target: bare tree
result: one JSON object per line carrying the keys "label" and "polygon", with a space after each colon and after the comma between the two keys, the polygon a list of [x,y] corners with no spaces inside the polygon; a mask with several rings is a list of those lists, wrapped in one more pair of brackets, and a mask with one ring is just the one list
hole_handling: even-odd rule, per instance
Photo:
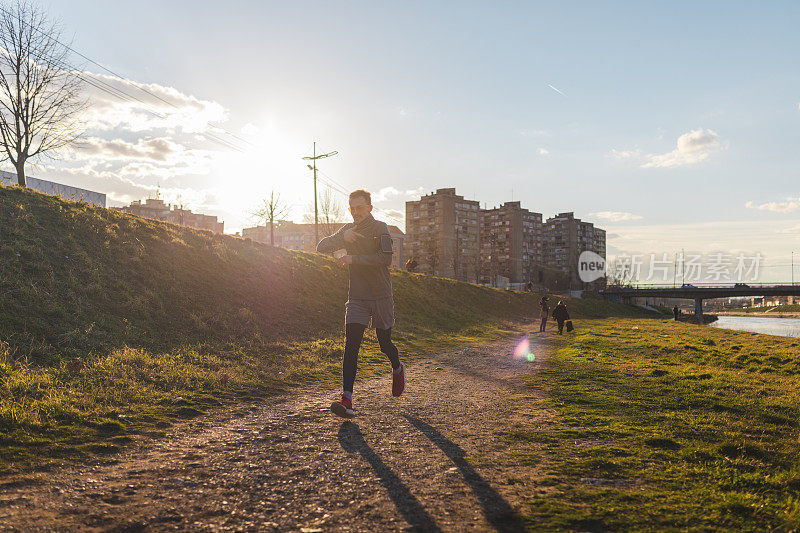
{"label": "bare tree", "polygon": [[439,253],[436,238],[430,235],[425,235],[422,240],[421,245],[422,258],[428,268],[428,273],[431,275],[438,275],[439,259]]}
{"label": "bare tree", "polygon": [[343,222],[344,218],[344,211],[341,204],[335,198],[331,189],[327,188],[322,195],[320,199],[319,206],[320,223],[322,232],[326,237],[335,233]]}
{"label": "bare tree", "polygon": [[630,263],[615,258],[615,259],[608,264],[606,275],[606,285],[610,287],[619,287],[629,282],[628,278],[630,276],[632,281],[632,271]]}
{"label": "bare tree", "polygon": [[79,115],[87,106],[86,100],[81,99],[81,81],[77,72],[67,64],[69,47],[60,41],[61,33],[59,25],[49,19],[43,9],[25,0],[19,0],[13,4],[0,7],[0,139],[3,153],[1,160],[8,159],[15,166],[20,186],[26,186],[25,167],[27,161],[38,156],[50,155],[74,141],[80,133]]}
{"label": "bare tree", "polygon": [[275,194],[274,190],[270,192],[269,198],[263,200],[263,205],[252,214],[261,221],[264,221],[265,226],[268,224],[270,228],[270,244],[274,246],[274,222],[289,213],[289,206],[281,202],[279,194]]}
{"label": "bare tree", "polygon": [[[336,232],[345,221],[344,210],[341,203],[337,200],[332,190],[329,186],[318,199],[318,217],[321,237],[326,237]],[[303,221],[307,223],[314,223],[314,207],[312,203],[308,208],[309,212],[303,215]]]}

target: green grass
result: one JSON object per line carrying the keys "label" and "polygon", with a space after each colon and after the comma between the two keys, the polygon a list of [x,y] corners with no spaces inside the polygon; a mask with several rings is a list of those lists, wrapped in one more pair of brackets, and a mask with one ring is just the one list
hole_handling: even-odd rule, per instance
{"label": "green grass", "polygon": [[[347,274],[330,257],[280,249],[228,236],[215,235],[64,200],[21,189],[0,187],[0,471],[42,466],[68,458],[89,458],[117,453],[129,440],[160,436],[168,426],[231,402],[252,402],[289,389],[322,383],[339,388],[344,304],[347,291]],[[504,325],[536,315],[538,295],[507,292],[421,275],[393,271],[396,316],[394,338],[406,358],[431,350],[492,339],[504,334]],[[569,302],[575,316],[642,315],[638,309],[598,300],[578,300]],[[371,332],[360,356],[361,378],[386,369],[386,362]]]}
{"label": "green grass", "polygon": [[564,336],[542,373],[525,378],[529,387],[546,387],[552,395],[548,405],[559,415],[552,426],[508,432],[504,438],[540,447],[548,473],[544,484],[551,488],[529,502],[526,513],[536,523],[563,530],[790,530],[800,528],[800,445],[798,441],[798,417],[800,413],[800,348],[795,340],[652,319],[581,322],[577,336]]}

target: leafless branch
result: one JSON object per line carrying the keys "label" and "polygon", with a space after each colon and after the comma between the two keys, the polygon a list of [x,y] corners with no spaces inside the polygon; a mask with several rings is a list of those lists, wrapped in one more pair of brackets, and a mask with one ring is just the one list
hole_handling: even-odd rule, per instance
{"label": "leafless branch", "polygon": [[20,186],[25,186],[25,164],[30,159],[45,156],[53,157],[57,151],[73,142],[81,132],[80,116],[87,106],[87,101],[81,98],[82,82],[77,71],[68,65],[69,47],[61,41],[61,29],[58,23],[50,20],[44,10],[27,0],[19,0],[13,4],[0,6],[0,160],[9,160],[16,169]]}
{"label": "leafless branch", "polygon": [[289,211],[289,206],[283,203],[280,199],[280,194],[276,194],[275,191],[271,191],[269,197],[263,200],[263,205],[251,214],[260,221],[263,221],[265,225],[270,225],[270,244],[274,246],[274,222],[287,215]]}

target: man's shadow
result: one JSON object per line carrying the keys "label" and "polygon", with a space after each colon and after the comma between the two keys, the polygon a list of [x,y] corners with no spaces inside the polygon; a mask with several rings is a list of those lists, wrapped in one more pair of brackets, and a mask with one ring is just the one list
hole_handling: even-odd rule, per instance
{"label": "man's shadow", "polygon": [[415,427],[421,431],[431,442],[441,449],[444,453],[456,466],[477,497],[483,509],[484,514],[490,523],[499,531],[520,531],[525,529],[524,520],[492,486],[476,472],[466,459],[464,450],[443,435],[435,428],[415,417],[408,415],[402,415]]}
{"label": "man's shadow", "polygon": [[366,442],[360,428],[354,422],[346,421],[341,424],[338,434],[338,439],[343,449],[348,452],[357,452],[368,462],[379,477],[381,483],[386,489],[395,505],[406,521],[417,531],[441,531],[433,519],[404,483],[381,459]]}

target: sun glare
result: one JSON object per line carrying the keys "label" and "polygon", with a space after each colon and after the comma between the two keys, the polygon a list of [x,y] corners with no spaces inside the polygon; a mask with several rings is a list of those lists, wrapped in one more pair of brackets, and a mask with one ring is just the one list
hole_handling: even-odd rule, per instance
{"label": "sun glare", "polygon": [[531,350],[531,345],[529,337],[526,334],[518,343],[515,348],[513,352],[513,356],[515,360],[526,360],[530,362],[535,361],[535,356]]}
{"label": "sun glare", "polygon": [[289,207],[290,213],[287,218],[301,218],[305,206],[300,199],[311,196],[308,190],[311,186],[310,173],[301,158],[308,147],[287,136],[281,135],[272,128],[264,127],[259,129],[257,134],[246,136],[252,144],[243,152],[232,151],[220,153],[214,160],[214,173],[220,177],[219,187],[219,198],[224,210],[232,214],[239,214],[243,220],[247,221],[252,211],[274,190],[280,193],[282,203]]}

